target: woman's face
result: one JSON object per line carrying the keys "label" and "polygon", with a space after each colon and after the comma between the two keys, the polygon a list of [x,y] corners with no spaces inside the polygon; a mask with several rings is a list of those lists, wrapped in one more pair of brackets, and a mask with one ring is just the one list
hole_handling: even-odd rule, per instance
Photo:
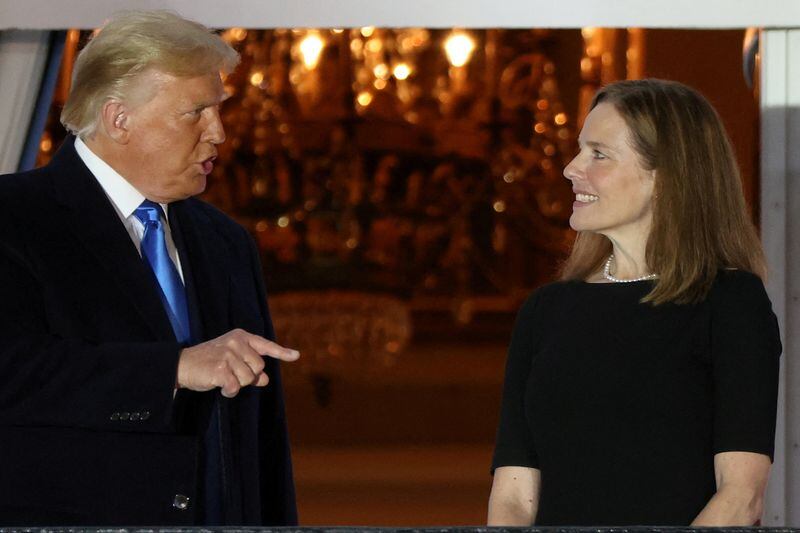
{"label": "woman's face", "polygon": [[564,176],[571,181],[575,199],[569,225],[577,231],[588,231],[605,235],[613,240],[647,239],[652,217],[652,199],[656,173],[642,168],[639,156],[629,144],[630,132],[623,118],[611,103],[600,103],[588,114],[579,137],[580,151],[564,170]]}

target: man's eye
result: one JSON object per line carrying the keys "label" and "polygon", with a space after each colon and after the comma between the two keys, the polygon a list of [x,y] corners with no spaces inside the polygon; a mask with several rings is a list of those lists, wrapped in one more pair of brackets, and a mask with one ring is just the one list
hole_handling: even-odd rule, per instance
{"label": "man's eye", "polygon": [[606,156],[601,152],[597,150],[593,150],[592,153],[593,158],[596,159],[603,160],[601,159],[606,159]]}

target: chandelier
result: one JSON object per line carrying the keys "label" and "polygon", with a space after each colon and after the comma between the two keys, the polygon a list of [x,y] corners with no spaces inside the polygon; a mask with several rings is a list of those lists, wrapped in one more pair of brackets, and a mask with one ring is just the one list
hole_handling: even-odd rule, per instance
{"label": "chandelier", "polygon": [[[305,355],[297,370],[313,379],[320,404],[328,400],[331,379],[358,373],[368,374],[395,365],[413,330],[430,326],[414,316],[441,313],[464,332],[485,313],[512,313],[532,287],[549,278],[573,235],[568,226],[572,194],[560,171],[576,150],[575,129],[580,118],[569,114],[561,98],[549,30],[483,30],[363,27],[346,29],[226,29],[220,35],[241,53],[241,65],[223,80],[229,97],[220,110],[228,134],[204,196],[252,231],[261,252],[279,341],[300,348]],[[606,50],[616,34],[586,28],[580,72],[585,95],[596,88],[609,71]],[[43,161],[57,141],[50,128],[43,142]],[[65,95],[70,73],[65,68],[57,95]],[[78,34],[70,32],[73,41],[64,62],[72,59]]]}

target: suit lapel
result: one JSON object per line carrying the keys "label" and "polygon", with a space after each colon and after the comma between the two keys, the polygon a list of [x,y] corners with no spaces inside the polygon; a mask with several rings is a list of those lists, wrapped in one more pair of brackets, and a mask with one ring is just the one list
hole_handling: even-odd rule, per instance
{"label": "suit lapel", "polygon": [[181,255],[181,265],[187,265],[194,285],[204,338],[211,339],[230,331],[229,304],[230,290],[229,269],[226,263],[227,259],[225,252],[227,246],[205,214],[198,208],[195,200],[190,199],[170,204],[170,223],[176,238],[176,245]]}
{"label": "suit lapel", "polygon": [[144,264],[119,217],[97,181],[75,152],[72,137],[65,142],[50,164],[52,170],[55,195],[63,209],[60,220],[64,221],[66,230],[73,234],[85,249],[85,255],[94,257],[98,263],[119,286],[122,297],[136,309],[158,340],[175,340],[174,334],[157,292],[152,273]]}
{"label": "suit lapel", "polygon": [[[170,204],[170,223],[181,258],[181,264],[187,266],[188,276],[195,288],[194,293],[202,322],[203,340],[214,338],[231,330],[229,307],[230,289],[227,243],[218,233],[213,224],[202,211],[195,200],[190,199]],[[239,440],[232,435],[238,431],[237,412],[245,397],[250,397],[244,390],[234,399],[223,398],[217,390],[210,396],[204,392],[207,402],[204,409],[210,409],[217,414],[211,417],[206,438],[206,453],[213,454],[205,468],[218,464],[228,474],[220,478],[216,470],[210,472],[215,476],[207,479],[207,490],[219,491],[223,503],[221,511],[225,523],[242,523],[240,469],[235,459],[240,454],[232,449]],[[212,411],[205,411],[209,416]]]}

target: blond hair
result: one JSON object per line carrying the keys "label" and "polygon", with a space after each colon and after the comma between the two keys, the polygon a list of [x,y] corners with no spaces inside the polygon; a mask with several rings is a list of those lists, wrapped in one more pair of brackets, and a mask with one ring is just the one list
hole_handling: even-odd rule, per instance
{"label": "blond hair", "polygon": [[111,99],[124,99],[141,73],[151,68],[178,77],[193,77],[222,71],[228,73],[239,63],[239,54],[219,37],[201,24],[187,20],[170,11],[129,11],[114,15],[82,50],[75,63],[71,90],[61,115],[61,122],[70,132],[83,138],[92,136],[96,130],[103,103]]}
{"label": "blond hair", "polygon": [[[592,109],[602,102],[611,104],[623,118],[630,132],[630,144],[637,153],[644,168],[655,171],[656,179],[653,202],[653,219],[646,247],[647,268],[658,275],[653,288],[643,300],[658,304],[667,302],[692,303],[704,300],[720,269],[738,269],[751,272],[764,278],[766,271],[765,259],[757,232],[746,208],[738,166],[728,137],[718,115],[709,102],[695,90],[676,82],[652,79],[615,82],[601,89],[592,102]],[[561,279],[584,280],[598,272],[612,250],[611,242],[604,235],[580,232],[562,269]]]}

